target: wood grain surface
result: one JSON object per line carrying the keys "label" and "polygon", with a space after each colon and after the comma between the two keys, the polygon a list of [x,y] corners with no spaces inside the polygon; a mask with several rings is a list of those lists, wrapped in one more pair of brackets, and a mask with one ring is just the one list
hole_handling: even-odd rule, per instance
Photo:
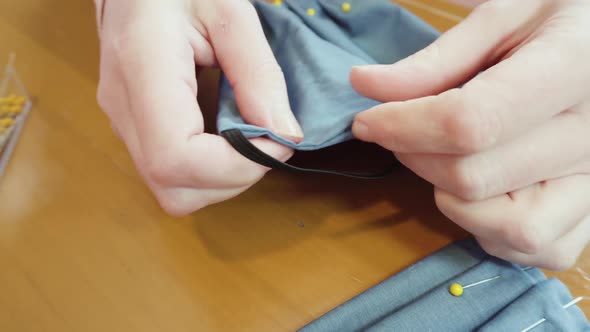
{"label": "wood grain surface", "polygon": [[[98,76],[98,47],[92,1],[8,0],[0,1],[0,63],[4,63],[11,51],[17,54],[17,68],[36,102],[4,177],[0,179],[0,331],[20,332],[63,331],[293,331],[339,304],[447,244],[468,235],[436,211],[431,186],[403,169],[385,181],[367,182],[328,177],[291,175],[272,171],[261,182],[239,197],[210,207],[185,218],[175,219],[164,214],[137,174],[123,145],[115,136],[95,100]],[[401,0],[397,1],[443,31],[455,25],[469,11],[440,1]],[[590,272],[588,250],[574,270],[557,274],[577,296],[589,296],[589,284],[580,271]],[[205,71],[200,79],[200,104],[210,113],[215,110],[217,71]],[[327,152],[335,158],[346,158],[341,149]],[[588,300],[580,304],[589,315]],[[302,155],[299,160],[313,160]]]}

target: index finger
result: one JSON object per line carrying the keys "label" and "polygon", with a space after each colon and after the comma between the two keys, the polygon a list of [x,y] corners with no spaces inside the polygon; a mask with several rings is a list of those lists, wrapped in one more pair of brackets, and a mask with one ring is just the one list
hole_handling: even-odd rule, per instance
{"label": "index finger", "polygon": [[267,40],[255,8],[249,1],[239,0],[220,0],[207,2],[207,8],[201,12],[208,15],[201,17],[205,24],[218,61],[234,92],[240,113],[248,123],[270,129],[280,136],[298,143],[303,139],[303,133],[290,107],[286,84],[282,71],[273,54]]}
{"label": "index finger", "polygon": [[[167,187],[210,188],[230,188],[249,185],[267,171],[264,167],[256,165],[240,155],[222,137],[205,134],[202,115],[197,100],[197,86],[193,51],[186,33],[187,23],[183,16],[173,8],[163,6],[152,13],[147,13],[124,34],[118,36],[117,57],[126,85],[130,112],[137,132],[138,144],[143,156],[142,161],[147,176],[153,181]],[[285,158],[290,152],[287,148],[274,144],[265,144],[260,145],[270,154],[278,158]]]}
{"label": "index finger", "polygon": [[[590,45],[580,45],[574,37],[588,32],[573,31],[569,34],[564,34],[563,30],[575,27],[590,31],[590,23],[571,20],[571,22],[559,21],[562,26],[552,25],[534,27],[542,33],[528,41],[514,41],[516,46],[512,47],[512,54],[484,71],[460,88],[454,88],[435,95],[402,102],[393,102],[377,106],[357,116],[353,130],[357,138],[378,143],[393,151],[408,153],[439,153],[460,154],[477,152],[514,137],[548,120],[553,116],[582,101],[588,92],[587,88],[590,84],[590,67],[585,59],[590,58]],[[476,34],[486,35],[483,30],[499,29],[492,20],[478,27],[478,20],[469,20],[460,28],[455,29],[452,35],[434,42],[431,47],[441,50],[437,52],[426,52],[426,57],[444,55],[446,59],[426,59],[417,56],[417,61],[430,61],[454,68],[464,61],[465,54],[454,52],[466,40],[473,40]]]}

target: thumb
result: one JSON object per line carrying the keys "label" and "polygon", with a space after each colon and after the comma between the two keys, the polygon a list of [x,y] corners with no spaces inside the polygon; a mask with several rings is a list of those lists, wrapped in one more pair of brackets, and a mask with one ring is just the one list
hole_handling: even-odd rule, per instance
{"label": "thumb", "polygon": [[434,42],[415,54],[390,65],[374,65],[354,67],[350,75],[351,84],[361,95],[384,102],[408,100],[437,94],[465,83],[486,67],[498,60],[530,34],[536,23],[534,19],[545,6],[542,1],[504,1],[490,0],[475,9],[466,19],[442,35]]}
{"label": "thumb", "polygon": [[208,33],[218,61],[233,89],[238,107],[246,122],[272,130],[277,135],[298,143],[303,139],[303,132],[291,110],[287,93],[286,83],[281,69],[277,62],[267,41],[257,14],[252,4],[246,1],[222,0],[213,5],[214,15],[206,22]]}

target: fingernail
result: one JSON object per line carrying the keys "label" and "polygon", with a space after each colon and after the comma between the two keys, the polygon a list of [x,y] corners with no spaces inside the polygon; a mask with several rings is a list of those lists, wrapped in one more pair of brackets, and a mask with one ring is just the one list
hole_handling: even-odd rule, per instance
{"label": "fingernail", "polygon": [[371,65],[356,65],[358,66],[353,66],[351,69],[351,73],[354,72],[361,74],[365,73],[371,70]]}
{"label": "fingernail", "polygon": [[273,130],[275,134],[283,138],[294,142],[295,143],[299,143],[303,140],[304,134],[294,115],[290,112],[273,112]]}
{"label": "fingernail", "polygon": [[369,136],[369,131],[368,126],[364,123],[360,121],[356,120],[353,124],[352,131],[353,131],[353,135],[359,139],[363,140],[367,140]]}
{"label": "fingernail", "polygon": [[360,65],[354,66],[353,65],[352,70],[364,72],[377,71],[386,69],[390,67],[389,65],[375,64],[373,65]]}

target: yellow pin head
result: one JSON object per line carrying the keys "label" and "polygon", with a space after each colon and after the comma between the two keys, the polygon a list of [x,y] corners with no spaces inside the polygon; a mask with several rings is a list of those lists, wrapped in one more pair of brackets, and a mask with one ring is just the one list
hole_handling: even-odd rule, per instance
{"label": "yellow pin head", "polygon": [[310,16],[315,16],[316,12],[315,9],[311,8],[308,8],[307,10],[307,14]]}
{"label": "yellow pin head", "polygon": [[463,293],[464,289],[460,284],[456,283],[454,283],[449,287],[449,291],[452,295],[456,297],[460,297]]}
{"label": "yellow pin head", "polygon": [[5,127],[10,127],[13,123],[15,121],[11,118],[4,118],[0,119],[0,126]]}
{"label": "yellow pin head", "polygon": [[9,113],[13,114],[17,114],[21,113],[22,109],[22,106],[18,105],[14,105],[10,107],[9,112]]}
{"label": "yellow pin head", "polygon": [[281,6],[282,4],[282,0],[275,0],[273,1],[274,5]]}
{"label": "yellow pin head", "polygon": [[21,106],[25,103],[26,99],[24,96],[19,96],[14,99],[14,104],[17,105]]}
{"label": "yellow pin head", "polygon": [[351,9],[351,4],[347,2],[343,3],[341,7],[343,12],[349,12]]}
{"label": "yellow pin head", "polygon": [[10,104],[14,104],[18,98],[16,95],[12,94],[7,97],[6,98],[7,102]]}

